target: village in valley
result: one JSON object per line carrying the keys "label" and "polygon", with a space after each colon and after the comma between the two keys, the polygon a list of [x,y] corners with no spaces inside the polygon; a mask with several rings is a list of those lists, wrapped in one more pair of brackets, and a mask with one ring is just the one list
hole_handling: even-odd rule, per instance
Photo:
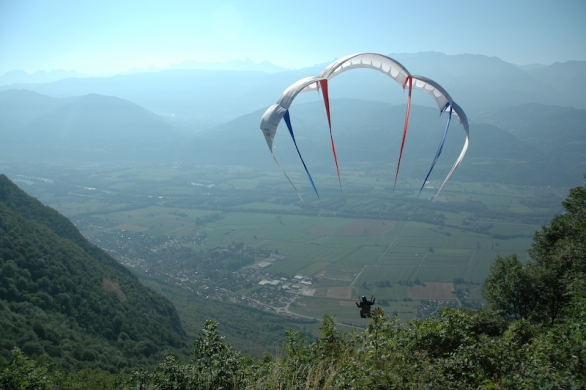
{"label": "village in valley", "polygon": [[86,237],[99,245],[122,264],[143,277],[156,278],[170,284],[176,285],[206,298],[221,302],[232,302],[283,315],[292,319],[301,318],[288,310],[289,306],[299,296],[312,296],[316,291],[313,287],[315,277],[299,274],[290,277],[284,274],[274,275],[268,271],[275,262],[284,260],[285,256],[265,251],[260,251],[235,243],[227,248],[217,248],[214,252],[229,258],[240,258],[240,264],[245,264],[242,268],[234,270],[217,266],[210,269],[209,265],[222,264],[215,262],[201,262],[199,258],[194,258],[195,252],[184,246],[188,244],[201,244],[206,240],[206,234],[197,231],[180,239],[164,238],[122,229],[113,229],[117,225],[104,219],[85,217],[78,217],[75,221],[80,229],[93,232]]}

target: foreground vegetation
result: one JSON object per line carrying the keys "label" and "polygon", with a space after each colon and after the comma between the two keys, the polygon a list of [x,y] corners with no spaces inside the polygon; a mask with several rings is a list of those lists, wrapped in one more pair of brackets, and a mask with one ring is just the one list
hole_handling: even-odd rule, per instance
{"label": "foreground vegetation", "polygon": [[522,265],[514,255],[497,259],[491,269],[484,291],[489,307],[477,311],[447,308],[436,317],[400,324],[396,317],[390,319],[378,308],[364,332],[344,333],[336,329],[333,316],[326,315],[321,326],[321,337],[308,344],[301,333],[286,331],[282,355],[259,358],[244,357],[223,341],[215,322],[207,321],[194,345],[193,359],[186,364],[169,355],[153,369],[139,369],[115,375],[89,370],[69,374],[28,359],[18,350],[13,350],[11,359],[2,366],[0,384],[5,388],[141,388],[166,389],[202,388],[207,389],[230,388],[318,388],[322,389],[361,388],[584,388],[586,383],[586,246],[586,186],[572,189],[563,204],[566,213],[555,216],[550,224],[536,233],[530,254],[532,260]]}
{"label": "foreground vegetation", "polygon": [[321,337],[308,345],[299,333],[287,332],[282,357],[266,356],[260,359],[244,357],[223,341],[213,321],[207,322],[194,346],[194,357],[189,363],[182,363],[169,354],[157,367],[113,375],[94,370],[84,370],[69,374],[28,359],[18,350],[13,351],[11,359],[2,369],[0,384],[8,389],[46,388],[87,389],[93,388],[208,389],[233,388],[275,389],[279,388],[350,389],[373,388],[505,388],[582,388],[586,383],[586,331],[586,301],[582,299],[567,305],[563,319],[551,327],[524,319],[510,323],[489,308],[478,311],[445,309],[438,318],[411,321],[404,327],[395,319],[388,319],[379,308],[364,333],[343,333],[335,328],[333,316],[324,317]]}

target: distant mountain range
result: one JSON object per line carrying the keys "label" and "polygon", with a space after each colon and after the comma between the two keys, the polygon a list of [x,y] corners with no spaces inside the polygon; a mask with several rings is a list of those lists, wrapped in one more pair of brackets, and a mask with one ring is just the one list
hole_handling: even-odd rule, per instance
{"label": "distant mountain range", "polygon": [[133,161],[138,162],[152,162],[173,160],[173,154],[178,153],[184,137],[180,132],[149,111],[133,103],[122,99],[94,94],[73,98],[57,99],[22,90],[0,91],[0,102],[7,101],[6,105],[0,107],[0,114],[6,109],[6,114],[0,122],[3,126],[0,131],[4,139],[2,150],[14,159],[37,160],[62,160],[106,162]]}
{"label": "distant mountain range", "polygon": [[580,178],[586,171],[586,110],[579,110],[574,108],[533,104],[527,104],[500,110],[487,116],[487,121],[506,130],[535,149],[544,151],[548,156],[547,161],[558,161],[563,162],[565,168],[570,176]]}
{"label": "distant mountain range", "polygon": [[166,69],[193,69],[216,70],[226,70],[249,71],[258,71],[272,73],[287,71],[288,69],[274,65],[268,61],[264,61],[259,63],[254,62],[247,57],[244,61],[237,59],[225,62],[201,62],[188,60],[178,64],[173,64]]}
{"label": "distant mountain range", "polygon": [[30,83],[35,84],[52,82],[71,77],[86,77],[88,76],[75,71],[58,70],[46,71],[38,71],[30,74],[22,70],[13,70],[0,75],[0,85],[25,84]]}
{"label": "distant mountain range", "polygon": [[[53,97],[70,97],[95,93],[129,100],[169,119],[176,126],[192,131],[208,129],[256,110],[265,108],[274,103],[285,88],[301,78],[318,74],[325,64],[303,69],[268,73],[267,69],[276,69],[268,64],[252,64],[248,61],[233,62],[219,64],[207,64],[188,62],[176,66],[189,69],[172,69],[156,72],[146,72],[103,77],[70,78],[43,84],[21,84],[0,86],[0,90],[24,88]],[[472,121],[481,122],[485,114],[509,107],[529,103],[565,106],[586,110],[586,96],[582,93],[586,78],[586,62],[573,61],[525,70],[497,58],[480,55],[449,55],[433,52],[412,54],[390,54],[415,74],[423,75],[433,79],[443,86],[465,110]],[[349,98],[380,101],[396,104],[405,104],[406,96],[399,86],[383,74],[369,70],[358,70],[342,74],[330,82],[331,98]],[[425,94],[415,93],[415,104],[432,106],[433,102]],[[317,94],[305,94],[300,100],[310,101],[318,99]]]}
{"label": "distant mountain range", "polygon": [[544,104],[550,104],[563,105],[582,109],[585,108],[582,103],[577,102],[584,102],[584,91],[586,88],[586,61],[569,61],[562,63],[557,62],[549,66],[527,70],[528,73],[535,78],[553,86],[557,90],[560,95],[564,96],[566,104],[557,103],[552,100],[547,100]]}
{"label": "distant mountain range", "polygon": [[[578,153],[564,158],[553,153],[545,145],[556,131],[556,127],[546,127],[538,136],[542,143],[532,141],[528,135],[523,133],[515,134],[490,123],[471,123],[471,145],[464,161],[454,177],[458,180],[482,181],[529,185],[569,185],[580,182],[582,175],[569,168],[586,163],[586,157]],[[332,101],[332,125],[340,168],[343,175],[346,164],[362,163],[363,169],[384,169],[394,174],[399,153],[405,110],[405,106],[394,106],[384,103],[343,99]],[[260,110],[227,123],[195,137],[180,161],[198,164],[223,164],[261,166],[277,169],[258,127],[258,120],[264,111]],[[291,109],[291,118],[297,142],[310,171],[336,175],[323,102],[301,104]],[[437,110],[427,107],[413,106],[401,167],[403,177],[424,178],[438,147],[447,117],[438,118]],[[454,117],[441,157],[430,179],[443,180],[459,154],[464,141],[462,127]],[[302,168],[287,130],[284,126],[279,127],[275,142],[275,154],[284,165]],[[581,133],[568,131],[572,134],[559,143],[570,149],[583,138]],[[532,113],[520,110],[519,120],[530,117]],[[560,119],[561,123],[571,123],[570,118]],[[586,115],[586,110],[573,110],[582,115]]]}
{"label": "distant mountain range", "polygon": [[[165,70],[180,69],[219,70],[256,71],[271,73],[279,72],[288,70],[288,69],[277,66],[268,61],[264,61],[259,63],[254,62],[247,57],[244,61],[237,59],[225,62],[201,62],[189,60],[184,61],[178,64],[173,64],[166,68],[161,68],[149,67],[145,69],[134,68],[119,74],[129,74],[147,72],[157,72]],[[0,85],[29,84],[34,84],[47,83],[73,77],[78,78],[91,76],[74,71],[59,70],[43,71],[38,71],[30,74],[22,70],[12,70],[0,75]],[[97,75],[97,77],[105,77],[112,76],[111,74]]]}
{"label": "distant mountain range", "polygon": [[496,57],[466,54],[458,55],[449,55],[433,52],[408,55],[398,54],[393,56],[413,73],[426,76],[436,81],[444,87],[456,101],[460,103],[475,121],[481,114],[508,107],[528,103],[539,103],[551,105],[569,106],[582,109],[586,109],[586,99],[583,95],[576,98],[574,91],[583,91],[571,83],[562,82],[576,77],[576,64],[582,64],[582,79],[586,78],[586,62],[573,61],[525,71]]}
{"label": "distant mountain range", "polygon": [[[64,98],[54,98],[25,90],[0,90],[0,161],[14,163],[20,161],[49,161],[142,164],[160,163],[238,165],[257,167],[275,166],[258,127],[264,107],[207,130],[193,133],[178,130],[167,119],[125,99],[95,94]],[[586,147],[583,135],[586,121],[586,110],[532,103],[487,112],[478,116],[482,121],[471,121],[471,142],[469,153],[454,178],[534,185],[577,185],[586,169]],[[345,164],[364,163],[393,172],[397,162],[400,138],[406,106],[373,101],[350,99],[332,99],[332,125],[341,169]],[[291,115],[299,147],[311,171],[334,174],[323,102],[302,98],[291,107]],[[437,108],[414,105],[400,174],[424,178],[440,141],[446,117],[438,119]],[[434,180],[443,179],[460,152],[464,139],[461,127],[454,118],[443,153],[432,176]],[[281,125],[275,144],[275,154],[283,163],[301,167],[287,131]],[[258,80],[259,72],[251,72],[251,85]],[[217,96],[213,102],[222,108],[223,98]],[[137,74],[136,86],[145,74]],[[197,84],[202,88],[210,87],[211,81],[206,85]],[[221,72],[209,71],[215,76]]]}
{"label": "distant mountain range", "polygon": [[0,91],[0,136],[5,137],[11,133],[20,129],[34,120],[78,99],[78,97],[66,98],[56,98],[43,95],[24,89],[11,89],[13,90]]}

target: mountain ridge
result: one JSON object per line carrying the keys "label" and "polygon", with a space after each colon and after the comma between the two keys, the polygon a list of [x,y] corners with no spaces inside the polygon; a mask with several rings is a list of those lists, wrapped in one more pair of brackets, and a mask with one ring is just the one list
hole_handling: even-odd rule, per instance
{"label": "mountain ridge", "polygon": [[[462,165],[456,172],[454,179],[475,181],[481,176],[486,181],[502,182],[527,185],[566,185],[574,181],[566,172],[569,161],[563,162],[554,156],[547,156],[545,151],[528,144],[513,134],[493,124],[471,122],[471,145]],[[398,157],[405,112],[405,106],[396,106],[385,103],[362,101],[350,99],[334,99],[330,101],[332,129],[342,176],[346,165],[363,161],[394,173]],[[181,160],[185,163],[218,163],[246,165],[258,167],[275,165],[258,128],[258,121],[263,111],[259,110],[200,134],[189,144]],[[322,101],[296,104],[290,108],[292,123],[297,144],[310,172],[318,172],[336,175],[333,163],[327,121]],[[439,119],[435,108],[413,105],[401,166],[401,174],[416,177],[424,177],[437,150],[445,126],[446,116]],[[459,154],[464,141],[464,134],[460,124],[453,120],[441,155],[431,177],[437,179],[445,177]],[[274,142],[276,156],[282,165],[291,169],[300,169],[301,163],[283,123],[278,129]],[[222,156],[208,153],[209,150],[223,150]]]}
{"label": "mountain ridge", "polygon": [[[6,136],[2,147],[5,158],[30,161],[48,160],[123,163],[169,162],[187,164],[233,164],[259,167],[270,163],[258,127],[263,108],[236,118],[212,129],[190,134],[177,130],[161,117],[134,103],[116,97],[91,94],[65,100],[46,99],[58,106],[54,111],[37,117],[28,124]],[[583,142],[580,137],[586,118],[586,110],[533,103],[488,112],[477,120],[470,116],[472,142],[466,161],[458,171],[458,176],[468,179],[483,177],[515,183],[545,183],[549,180],[554,184],[573,183],[572,177],[577,177],[586,167]],[[389,169],[396,163],[399,146],[395,133],[404,121],[405,106],[370,100],[331,98],[333,132],[341,164],[363,161],[383,163]],[[437,109],[413,103],[402,172],[422,176],[415,171],[426,171],[437,148],[446,118],[438,120]],[[327,128],[322,102],[314,100],[298,99],[290,110],[297,140],[303,156],[310,165],[324,167],[328,173],[331,166],[328,153],[330,140],[322,130]],[[454,120],[442,155],[434,172],[445,176],[459,153],[463,140],[461,126]],[[281,128],[276,139],[277,155],[290,149],[286,132]],[[21,91],[17,93],[32,97],[32,116],[38,115],[34,104],[42,95]],[[487,167],[498,161],[500,174],[496,175]],[[0,91],[0,99],[16,92]],[[542,179],[537,181],[537,170],[543,171]],[[290,163],[296,167],[298,158],[294,156]]]}
{"label": "mountain ridge", "polygon": [[563,162],[570,175],[578,177],[586,172],[586,142],[583,135],[586,131],[586,111],[573,108],[539,104],[525,104],[518,106],[507,108],[493,113],[487,117],[487,121],[501,127],[533,147],[543,150],[550,156]]}
{"label": "mountain ridge", "polygon": [[183,141],[183,134],[158,116],[140,106],[120,98],[95,94],[78,97],[67,104],[62,104],[52,111],[36,117],[17,130],[6,134],[3,148],[7,154],[18,160],[29,159],[83,159],[100,162],[113,162],[122,160],[149,161],[171,160]]}
{"label": "mountain ridge", "polygon": [[77,97],[67,98],[55,98],[25,89],[11,89],[9,90],[0,91],[0,135],[6,135],[20,129],[37,118],[50,113],[63,106],[77,99]]}
{"label": "mountain ridge", "polygon": [[[181,69],[136,73],[106,77],[70,78],[46,84],[0,86],[0,90],[18,87],[57,97],[77,96],[92,93],[115,96],[132,101],[158,114],[170,113],[177,126],[192,129],[211,128],[221,123],[272,104],[287,87],[299,79],[319,73],[322,67],[317,65],[312,67],[273,73],[253,71]],[[465,110],[470,118],[480,117],[487,113],[510,106],[528,103],[551,104],[586,109],[586,100],[581,91],[571,83],[564,83],[562,89],[556,80],[571,79],[572,67],[554,65],[526,71],[497,57],[470,54],[450,55],[434,52],[411,54],[391,54],[414,74],[424,75],[434,80],[444,87]],[[353,98],[384,101],[395,104],[404,103],[405,97],[400,88],[382,74],[365,69],[344,73],[330,82],[331,98]],[[554,72],[557,77],[537,77],[535,72]],[[430,99],[422,98],[418,104],[433,105]],[[304,94],[315,100],[318,95]],[[586,63],[577,61],[580,66]]]}

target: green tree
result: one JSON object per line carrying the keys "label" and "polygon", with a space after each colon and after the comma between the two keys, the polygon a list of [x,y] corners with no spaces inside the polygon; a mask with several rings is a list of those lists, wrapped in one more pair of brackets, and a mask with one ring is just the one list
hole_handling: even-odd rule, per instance
{"label": "green tree", "polygon": [[508,317],[516,319],[528,318],[535,308],[537,304],[537,296],[535,292],[535,281],[533,275],[529,271],[518,259],[516,254],[505,257],[498,256],[495,262],[491,267],[490,273],[485,283],[483,294],[494,309],[500,311]]}
{"label": "green tree", "polygon": [[27,358],[19,349],[15,348],[11,352],[11,357],[5,366],[1,368],[0,375],[0,388],[5,389],[48,389],[53,388],[53,384],[49,375],[47,367]]}
{"label": "green tree", "polygon": [[543,322],[555,323],[564,309],[572,300],[585,296],[586,256],[586,186],[571,188],[568,197],[562,203],[565,213],[557,215],[552,219],[550,225],[536,232],[530,254],[534,261],[531,265],[534,269],[535,278],[540,297],[536,313]]}
{"label": "green tree", "polygon": [[564,311],[572,301],[586,296],[586,186],[571,188],[568,196],[562,204],[566,212],[553,217],[549,226],[544,226],[535,234],[530,254],[532,260],[523,266],[514,254],[505,258],[498,257],[492,267],[484,289],[484,295],[492,307],[515,319],[524,318],[551,326],[561,319]]}

